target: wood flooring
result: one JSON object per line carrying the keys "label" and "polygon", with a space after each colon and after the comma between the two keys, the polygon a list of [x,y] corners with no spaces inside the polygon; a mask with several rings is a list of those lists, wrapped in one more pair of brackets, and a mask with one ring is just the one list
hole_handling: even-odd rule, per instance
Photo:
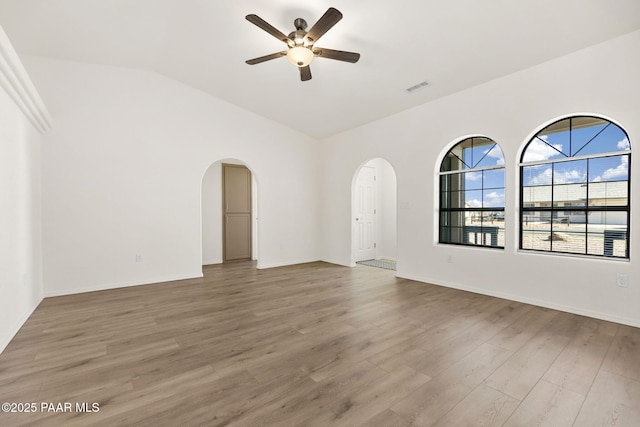
{"label": "wood flooring", "polygon": [[0,356],[0,402],[14,403],[13,409],[37,409],[29,413],[0,412],[0,426],[146,426],[273,426],[640,426],[640,329],[496,298],[395,278],[393,271],[362,266],[347,268],[320,262],[258,271],[251,262],[204,267],[205,278],[156,284],[45,299]]}

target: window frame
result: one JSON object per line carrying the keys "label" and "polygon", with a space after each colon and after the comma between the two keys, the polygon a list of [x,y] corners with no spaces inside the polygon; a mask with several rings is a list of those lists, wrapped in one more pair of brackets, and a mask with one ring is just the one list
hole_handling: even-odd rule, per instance
{"label": "window frame", "polygon": [[[593,154],[568,156],[550,159],[530,161],[522,161],[531,143],[550,127],[564,120],[591,118],[608,122],[607,126],[614,125],[625,135],[626,139],[630,141],[628,134],[624,128],[611,120],[599,116],[581,115],[575,115],[562,118],[548,124],[537,131],[525,145],[520,155],[519,170],[519,225],[518,234],[519,238],[518,247],[521,251],[599,259],[630,260],[631,220],[631,148],[617,151],[611,151]],[[554,213],[566,212],[579,213],[585,217],[585,238],[584,253],[553,250],[553,240],[551,236],[549,250],[524,247],[525,217],[528,212],[547,212],[550,219],[549,235],[553,236],[554,230]],[[627,169],[626,186],[627,196],[625,205],[591,205],[589,197],[589,187],[600,181],[590,181],[589,174],[589,160],[594,159],[601,159],[627,156]],[[586,161],[587,178],[582,185],[586,187],[586,196],[584,205],[562,205],[554,206],[554,190],[557,185],[566,185],[554,182],[554,165],[570,162],[581,161]],[[613,256],[613,247],[607,248],[607,230],[609,233],[612,246],[615,240],[620,240],[619,236],[620,230],[609,230],[603,229],[603,255],[589,252],[589,213],[606,213],[608,212],[623,212],[626,216],[626,223],[624,256]],[[549,185],[551,193],[550,206],[525,206],[525,188],[530,187],[525,185],[525,167],[547,165],[552,168],[552,177]],[[612,180],[603,182],[622,182],[626,180]],[[570,124],[568,130],[570,134],[574,131]],[[576,154],[591,142],[589,140]],[[596,138],[602,131],[592,138],[592,141]]]}
{"label": "window frame", "polygon": [[[483,175],[481,188],[470,190],[455,190],[458,191],[480,191],[484,194],[485,191],[494,189],[501,190],[506,198],[506,162],[504,162],[504,152],[498,143],[492,139],[481,135],[476,135],[463,138],[458,141],[447,150],[439,164],[438,173],[438,244],[442,244],[482,248],[486,248],[504,250],[504,244],[498,245],[498,238],[499,230],[494,236],[489,233],[482,232],[484,225],[482,220],[480,226],[463,226],[468,227],[477,228],[476,234],[474,234],[473,243],[465,243],[465,234],[460,242],[451,241],[451,234],[452,226],[449,224],[443,226],[443,215],[459,212],[480,213],[483,219],[485,212],[493,213],[496,212],[501,212],[502,220],[504,225],[505,209],[506,201],[499,207],[451,207],[450,204],[445,203],[444,196],[445,193],[450,194],[454,192],[450,189],[443,191],[444,185],[444,181],[447,176],[456,175],[462,176],[466,173],[480,173]],[[489,151],[496,147],[500,150],[503,162],[502,164],[484,166],[476,168],[460,169],[449,171],[442,171],[443,166],[450,153],[459,145],[475,138],[490,141],[493,145]],[[485,187],[484,180],[484,171],[500,170],[504,172],[503,187]],[[505,234],[505,228],[503,224],[502,231]],[[495,239],[496,245],[492,244]]]}

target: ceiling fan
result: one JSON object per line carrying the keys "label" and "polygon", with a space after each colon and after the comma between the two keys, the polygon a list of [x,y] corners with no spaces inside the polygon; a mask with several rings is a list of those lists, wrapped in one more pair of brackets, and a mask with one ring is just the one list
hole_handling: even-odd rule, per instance
{"label": "ceiling fan", "polygon": [[312,78],[309,63],[316,57],[320,57],[353,63],[357,62],[360,57],[360,53],[349,52],[316,47],[315,43],[343,17],[342,13],[331,6],[309,31],[305,31],[308,23],[302,18],[295,19],[294,24],[296,29],[287,36],[255,14],[246,15],[246,19],[257,26],[286,44],[288,49],[283,51],[248,60],[247,64],[251,65],[286,56],[290,63],[299,68],[301,80],[306,81]]}

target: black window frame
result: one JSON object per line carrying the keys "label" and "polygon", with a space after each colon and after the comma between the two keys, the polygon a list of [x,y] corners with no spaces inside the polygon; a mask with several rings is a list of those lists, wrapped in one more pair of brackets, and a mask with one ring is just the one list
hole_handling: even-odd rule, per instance
{"label": "black window frame", "polygon": [[[440,163],[439,178],[438,244],[445,244],[496,249],[503,250],[504,244],[498,245],[499,227],[485,225],[484,221],[487,216],[497,215],[503,224],[501,233],[505,233],[504,221],[505,211],[505,202],[499,207],[452,207],[450,202],[451,198],[450,193],[468,191],[479,191],[483,193],[488,190],[501,190],[506,198],[506,168],[504,164],[480,167],[475,167],[467,165],[468,169],[446,170],[445,165],[454,149],[470,140],[473,149],[474,140],[488,141],[492,144],[487,153],[496,147],[500,150],[504,161],[504,154],[499,144],[490,138],[482,136],[473,136],[461,140],[449,149]],[[472,190],[457,189],[452,191],[449,179],[456,174],[461,176],[466,173],[482,173],[482,182],[479,188]],[[451,214],[461,214],[480,215],[480,226],[469,225],[457,226],[460,230],[462,237],[455,240],[452,239],[453,229],[450,218]],[[504,177],[502,187],[485,187],[484,172],[493,170],[502,170]],[[480,159],[474,164],[478,164],[484,159]],[[461,162],[466,163],[454,154]],[[450,196],[445,200],[445,194]],[[444,220],[449,219],[448,223]]]}
{"label": "black window frame", "polygon": [[[546,126],[535,134],[527,143],[522,152],[519,165],[519,177],[520,181],[519,190],[519,249],[525,251],[586,257],[626,260],[630,259],[631,221],[631,149],[579,156],[579,151],[592,141],[588,142],[573,155],[550,160],[525,162],[524,158],[530,145],[534,141],[550,127],[556,125],[562,121],[569,120],[569,141],[571,141],[573,129],[573,119],[591,119],[608,122],[605,128],[609,126],[615,126],[624,134],[630,146],[630,140],[627,132],[622,127],[611,121],[597,116],[578,115],[563,118]],[[627,175],[626,184],[627,198],[626,205],[590,205],[589,187],[599,182],[589,180],[589,162],[595,159],[603,159],[611,157],[627,157]],[[555,186],[565,184],[554,182],[554,169],[557,164],[582,160],[586,161],[586,180],[581,186],[586,187],[586,196],[584,204],[558,204],[554,203]],[[580,215],[585,218],[584,245],[584,252],[554,250],[554,224],[559,225],[558,213],[568,211],[575,215]],[[549,165],[552,169],[550,206],[529,206],[525,199],[525,188],[535,186],[525,186],[525,168],[540,165]],[[589,214],[605,214],[609,212],[620,212],[626,214],[626,230],[615,229],[609,230],[603,229],[603,254],[596,254],[589,251]],[[548,217],[550,222],[549,233],[549,250],[523,247],[525,227],[533,213],[541,213]],[[625,240],[624,255],[614,255],[613,245],[616,240]],[[604,129],[591,139],[596,139]],[[618,180],[606,182],[622,182],[626,180]]]}

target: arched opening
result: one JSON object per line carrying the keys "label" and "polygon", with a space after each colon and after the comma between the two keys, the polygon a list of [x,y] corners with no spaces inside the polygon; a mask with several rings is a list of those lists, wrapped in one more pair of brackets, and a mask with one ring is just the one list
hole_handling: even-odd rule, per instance
{"label": "arched opening", "polygon": [[223,166],[228,165],[244,166],[249,170],[251,178],[250,193],[250,244],[251,260],[258,260],[258,190],[257,179],[253,170],[244,162],[237,159],[223,159],[213,163],[204,173],[201,186],[201,232],[202,254],[202,265],[219,264],[225,262],[225,206],[223,206]]}
{"label": "arched opening", "polygon": [[357,263],[367,263],[385,268],[394,269],[397,255],[397,180],[395,170],[387,160],[380,158],[374,158],[364,163],[355,171],[352,182],[351,253],[351,263],[353,267]]}

